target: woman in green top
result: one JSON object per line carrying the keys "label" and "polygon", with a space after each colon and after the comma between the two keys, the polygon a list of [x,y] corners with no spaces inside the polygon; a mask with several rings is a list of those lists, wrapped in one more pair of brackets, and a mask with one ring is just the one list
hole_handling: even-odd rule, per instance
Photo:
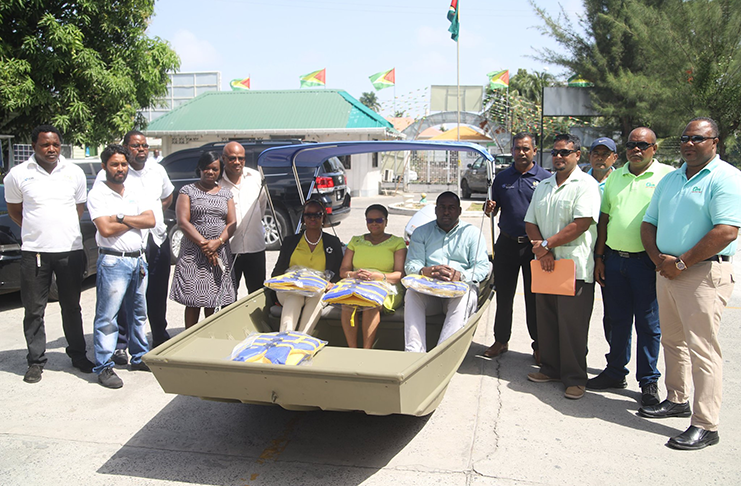
{"label": "woman in green top", "polygon": [[[406,256],[406,245],[402,238],[385,233],[388,220],[388,210],[382,205],[375,204],[368,207],[365,212],[368,234],[353,237],[347,247],[340,269],[340,277],[345,278],[384,281],[396,286],[398,293],[389,295],[384,303],[383,308],[392,312],[403,303],[403,291],[400,281],[403,275],[403,269]],[[380,322],[381,307],[367,308],[362,310],[363,348],[369,348],[373,346],[377,329]],[[357,348],[358,327],[351,324],[353,309],[349,307],[343,307],[341,320],[348,347]]]}

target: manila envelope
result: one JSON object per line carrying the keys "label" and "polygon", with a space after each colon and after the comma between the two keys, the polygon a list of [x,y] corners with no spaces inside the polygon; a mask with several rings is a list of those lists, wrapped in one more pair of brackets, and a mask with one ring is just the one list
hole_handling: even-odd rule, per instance
{"label": "manila envelope", "polygon": [[540,261],[534,260],[530,261],[532,278],[531,288],[533,293],[573,296],[575,295],[575,262],[569,259],[555,260],[555,268],[553,272],[546,272],[541,269]]}

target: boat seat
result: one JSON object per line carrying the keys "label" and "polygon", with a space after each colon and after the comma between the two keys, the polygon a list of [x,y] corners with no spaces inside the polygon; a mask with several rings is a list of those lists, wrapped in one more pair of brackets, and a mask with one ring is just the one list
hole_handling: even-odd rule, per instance
{"label": "boat seat", "polygon": [[[385,327],[394,327],[403,328],[404,316],[404,307],[403,305],[392,314],[381,313],[381,325]],[[321,319],[341,321],[341,308],[338,306],[325,306],[321,312]],[[427,316],[427,324],[442,324],[445,318],[444,314],[435,314],[437,315]],[[280,319],[282,307],[278,305],[273,305],[270,309],[270,314],[272,318]]]}

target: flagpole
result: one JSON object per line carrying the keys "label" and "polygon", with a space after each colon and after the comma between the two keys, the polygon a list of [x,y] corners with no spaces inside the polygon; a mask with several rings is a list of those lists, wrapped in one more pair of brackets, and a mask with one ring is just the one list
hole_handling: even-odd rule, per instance
{"label": "flagpole", "polygon": [[[460,142],[460,31],[456,40],[457,74],[457,141]],[[457,182],[457,192],[460,198],[461,194],[460,186],[461,182],[460,157],[460,152],[456,152]],[[457,4],[457,13],[458,19],[460,22],[460,8]]]}

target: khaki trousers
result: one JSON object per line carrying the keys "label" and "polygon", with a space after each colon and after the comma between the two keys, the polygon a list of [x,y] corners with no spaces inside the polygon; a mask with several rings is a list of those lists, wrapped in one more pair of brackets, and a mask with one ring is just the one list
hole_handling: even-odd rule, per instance
{"label": "khaki trousers", "polygon": [[324,306],[321,300],[324,294],[323,291],[320,295],[313,297],[308,297],[289,292],[276,292],[277,298],[283,307],[280,322],[280,332],[296,330],[304,333],[311,334],[319,319]]}
{"label": "khaki trousers", "polygon": [[730,298],[734,284],[732,263],[727,262],[702,262],[690,267],[672,281],[657,275],[657,296],[666,370],[665,379],[668,400],[675,403],[689,402],[691,386],[694,385],[691,425],[710,431],[717,431],[722,397],[722,358],[718,334],[723,309]]}

